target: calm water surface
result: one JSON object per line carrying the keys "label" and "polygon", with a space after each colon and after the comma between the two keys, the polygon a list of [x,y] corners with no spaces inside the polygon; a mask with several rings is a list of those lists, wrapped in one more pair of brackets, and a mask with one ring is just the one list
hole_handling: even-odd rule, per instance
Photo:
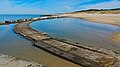
{"label": "calm water surface", "polygon": [[[95,23],[90,22],[79,19],[71,18],[61,18],[63,19],[46,20],[34,22],[35,23],[30,24],[31,27],[37,30],[43,31],[48,33],[50,36],[62,39],[66,39],[74,42],[78,42],[82,44],[92,46],[96,46],[103,47],[108,49],[112,49],[119,52],[120,51],[119,48],[118,44],[116,44],[112,42],[108,39],[108,35],[109,36],[113,33],[120,31],[120,28],[115,26],[105,24],[101,24]],[[75,64],[57,57],[46,52],[45,52],[42,50],[33,46],[31,41],[28,40],[19,35],[14,33],[13,28],[15,24],[10,24],[12,25],[6,25],[0,26],[0,53],[2,53],[24,59],[29,60],[30,60],[47,65],[51,67],[81,67]],[[38,15],[0,15],[0,21],[9,20],[15,20],[21,18],[30,18],[40,16]]]}
{"label": "calm water surface", "polygon": [[30,24],[31,27],[37,30],[43,31],[48,33],[48,35],[49,35],[56,38],[65,39],[70,40],[68,41],[78,42],[85,45],[92,46],[97,46],[109,49],[112,49],[119,52],[120,51],[119,47],[120,49],[120,46],[111,41],[109,37],[114,33],[120,31],[120,27],[115,26],[106,24],[102,24],[90,22],[79,19],[73,18],[62,18],[60,19],[46,20],[34,22],[35,23]]}
{"label": "calm water surface", "polygon": [[[79,67],[79,65],[77,65],[68,61],[62,59],[48,53],[40,49],[33,46],[32,42],[26,39],[19,35],[14,33],[13,29],[15,24],[10,24],[12,25],[6,25],[0,26],[0,53],[1,53],[13,56],[27,60],[31,60],[42,64],[47,65],[50,67]],[[5,14],[4,18],[1,14],[0,19],[0,21],[9,20],[7,19],[11,20],[15,20],[21,18],[30,18],[40,16],[38,15],[21,15],[23,16],[19,15],[21,16],[17,15],[9,15],[7,17]],[[5,19],[5,15],[6,17]]]}

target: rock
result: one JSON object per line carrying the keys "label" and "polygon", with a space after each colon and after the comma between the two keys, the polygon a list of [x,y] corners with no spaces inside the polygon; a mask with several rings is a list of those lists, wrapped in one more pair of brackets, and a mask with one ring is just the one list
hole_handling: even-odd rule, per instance
{"label": "rock", "polygon": [[1,22],[0,21],[0,25],[3,25],[5,23]]}
{"label": "rock", "polygon": [[24,22],[24,20],[22,19],[18,19],[17,22]]}
{"label": "rock", "polygon": [[29,21],[34,21],[34,19],[32,18],[30,18]]}
{"label": "rock", "polygon": [[17,23],[17,20],[14,20],[13,23]]}
{"label": "rock", "polygon": [[21,17],[20,21],[23,22],[24,21]]}
{"label": "rock", "polygon": [[6,20],[5,23],[7,24],[11,24],[12,22],[8,20]]}
{"label": "rock", "polygon": [[29,19],[25,19],[25,21],[29,21]]}

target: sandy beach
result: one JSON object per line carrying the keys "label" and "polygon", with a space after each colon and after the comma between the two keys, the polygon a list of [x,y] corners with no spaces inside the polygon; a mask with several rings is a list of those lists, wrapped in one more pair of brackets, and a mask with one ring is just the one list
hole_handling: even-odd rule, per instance
{"label": "sandy beach", "polygon": [[[70,17],[78,18],[83,19],[89,21],[98,23],[109,24],[113,25],[118,26],[120,27],[120,14],[99,14],[95,13],[93,14],[83,13],[79,12],[81,13],[72,13],[64,14]],[[120,32],[116,32],[118,33],[113,34],[110,38],[117,43],[119,43],[120,45]]]}
{"label": "sandy beach", "polygon": [[0,54],[0,67],[45,67],[41,64],[39,64],[37,63],[32,61],[28,61],[18,58],[6,55],[2,54]]}
{"label": "sandy beach", "polygon": [[120,32],[113,34],[110,38],[114,41],[120,44]]}

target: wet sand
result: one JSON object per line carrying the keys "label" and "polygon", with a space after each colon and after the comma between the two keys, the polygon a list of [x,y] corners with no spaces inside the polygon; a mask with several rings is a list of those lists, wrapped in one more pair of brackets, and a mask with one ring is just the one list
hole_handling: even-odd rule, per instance
{"label": "wet sand", "polygon": [[120,44],[120,32],[113,34],[110,38],[117,43]]}
{"label": "wet sand", "polygon": [[[120,14],[94,14],[80,13],[67,13],[69,14],[64,14],[70,17],[79,18],[89,21],[98,23],[109,24],[113,25],[118,26],[120,27]],[[119,32],[117,33],[116,33],[111,36],[110,35],[110,39],[114,41],[119,44],[120,44],[120,32]]]}
{"label": "wet sand", "polygon": [[[44,36],[43,32],[39,32],[29,27],[29,24],[33,21],[27,21],[29,22],[20,23],[14,26],[14,29],[15,33],[19,34],[31,40],[34,40],[35,42],[35,44],[34,45],[38,47],[40,47],[44,49],[53,53],[62,57],[64,57],[70,60],[83,66],[98,67],[98,66],[101,67],[111,66],[115,61],[115,66],[116,64],[116,57],[117,59],[116,55],[115,55],[107,50],[107,53],[106,50],[102,49],[102,51],[101,51],[97,48],[95,48],[95,51],[93,47],[92,49],[81,45],[81,46],[77,44],[75,44],[68,42],[64,41],[66,42],[59,40],[57,40],[46,35],[46,33]],[[45,19],[47,19],[55,18],[52,16],[49,18],[49,17]],[[110,55],[108,54],[109,52],[110,54]],[[105,54],[104,52],[105,50]],[[104,61],[104,63],[102,62]],[[42,17],[41,18],[42,20]],[[104,57],[104,60],[103,59]],[[83,60],[80,60],[81,59]],[[107,61],[108,60],[110,61]],[[118,64],[117,65],[118,67]]]}
{"label": "wet sand", "polygon": [[[2,54],[13,56],[21,59],[25,59],[25,60],[37,62],[37,63],[42,64],[46,66],[53,67],[81,67],[78,65],[68,61],[55,56],[46,52],[41,49],[39,49],[33,46],[33,43],[28,40],[27,40],[19,35],[15,33],[14,33],[13,29],[14,25],[7,25],[5,26],[1,26],[0,28],[2,29],[4,29],[0,30],[3,36],[0,36],[0,41],[1,39],[0,44],[0,53],[4,53]],[[6,29],[10,27],[10,29],[9,29],[5,32],[6,31],[2,32],[4,31],[2,30],[7,30]],[[8,35],[13,35],[11,36]]]}
{"label": "wet sand", "polygon": [[[72,65],[69,66],[71,67]],[[47,59],[49,58],[45,58]],[[48,61],[49,60],[47,60],[47,61]],[[51,60],[50,61],[51,63]],[[57,61],[56,60],[56,62],[57,62]],[[53,63],[54,63],[54,62],[53,61]],[[59,64],[60,64],[60,63],[59,62]],[[66,65],[66,64],[65,63],[65,65]],[[56,66],[57,66],[57,65],[56,64]],[[73,66],[74,67],[74,64]],[[76,66],[76,65],[75,64],[75,66]]]}
{"label": "wet sand", "polygon": [[39,64],[32,61],[28,61],[24,60],[14,57],[2,54],[0,54],[0,67],[39,67],[37,66],[41,67],[45,67],[41,64]]}

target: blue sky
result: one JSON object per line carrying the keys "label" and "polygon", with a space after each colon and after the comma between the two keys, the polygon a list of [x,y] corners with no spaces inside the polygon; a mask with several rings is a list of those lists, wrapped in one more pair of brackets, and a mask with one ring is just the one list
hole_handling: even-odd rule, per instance
{"label": "blue sky", "polygon": [[0,14],[44,14],[55,13],[59,13],[68,12],[81,10],[85,9],[98,8],[102,9],[103,7],[103,9],[110,8],[119,8],[120,6],[120,0],[0,0]]}

